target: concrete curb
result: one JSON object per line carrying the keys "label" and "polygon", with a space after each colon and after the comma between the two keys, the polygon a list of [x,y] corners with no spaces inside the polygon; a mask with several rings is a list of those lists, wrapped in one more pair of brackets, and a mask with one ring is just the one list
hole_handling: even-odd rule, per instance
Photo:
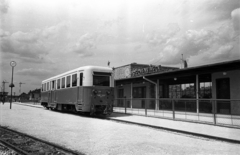
{"label": "concrete curb", "polygon": [[195,136],[206,138],[222,141],[224,141],[232,143],[240,144],[240,140],[237,140],[226,138],[214,136],[204,134],[196,133],[197,132],[192,132],[181,130],[174,129],[165,127],[156,126],[140,123],[128,121],[115,119],[111,118],[107,118],[105,119],[117,122],[121,122],[129,124],[139,125],[140,126],[149,127],[157,129],[165,130],[168,131],[181,133]]}
{"label": "concrete curb", "polygon": [[39,107],[42,105],[37,106],[37,105],[26,104],[22,103],[13,103],[16,104],[26,106],[34,107],[38,108],[42,108],[44,107]]}

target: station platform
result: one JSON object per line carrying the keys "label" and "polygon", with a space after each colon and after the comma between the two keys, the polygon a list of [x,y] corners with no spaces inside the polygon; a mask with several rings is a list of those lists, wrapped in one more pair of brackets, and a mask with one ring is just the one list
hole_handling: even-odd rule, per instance
{"label": "station platform", "polygon": [[[116,112],[112,114],[106,119],[113,121],[121,122],[125,123],[134,124],[142,126],[150,127],[158,129],[180,133],[196,136],[213,139],[230,142],[232,143],[236,143],[240,144],[240,128],[238,128],[222,126],[192,122],[181,121],[168,119],[159,118],[142,116],[138,115],[131,115],[129,114],[117,113]],[[40,108],[44,108],[38,103],[21,103],[17,102],[12,104],[18,104]]]}

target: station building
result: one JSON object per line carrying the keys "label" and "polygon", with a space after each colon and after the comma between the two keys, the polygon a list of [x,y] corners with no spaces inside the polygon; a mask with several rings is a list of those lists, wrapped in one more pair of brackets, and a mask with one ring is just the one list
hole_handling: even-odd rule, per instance
{"label": "station building", "polygon": [[234,60],[223,62],[193,67],[183,68],[179,68],[163,66],[156,66],[134,63],[115,68],[114,67],[115,90],[115,94],[116,100],[114,104],[114,111],[143,115],[161,117],[166,117],[174,119],[184,119],[198,121],[208,122],[217,124],[220,123],[240,126],[240,60]]}

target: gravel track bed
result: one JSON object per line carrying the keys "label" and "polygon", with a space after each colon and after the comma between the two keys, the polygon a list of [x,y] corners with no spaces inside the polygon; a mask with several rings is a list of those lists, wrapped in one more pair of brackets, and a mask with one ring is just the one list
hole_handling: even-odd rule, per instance
{"label": "gravel track bed", "polygon": [[[38,139],[32,137],[25,134],[19,133],[20,132],[15,132],[6,128],[0,127],[0,138],[2,142],[2,144],[0,141],[0,154],[3,155],[7,155],[12,154],[10,155],[25,154],[43,155],[47,154],[56,155],[70,155],[79,154],[75,152],[74,152],[70,150],[69,151],[65,149],[55,145],[50,145],[50,143],[45,143],[41,140],[40,142]],[[20,153],[16,153],[19,151],[15,150],[17,151],[13,150],[16,149],[20,150]],[[13,146],[13,148],[10,147]]]}

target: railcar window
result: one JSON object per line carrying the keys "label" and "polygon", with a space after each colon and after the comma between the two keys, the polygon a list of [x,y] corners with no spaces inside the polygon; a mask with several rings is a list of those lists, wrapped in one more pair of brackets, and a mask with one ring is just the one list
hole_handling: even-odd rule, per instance
{"label": "railcar window", "polygon": [[58,79],[57,82],[57,89],[60,89],[60,79]]}
{"label": "railcar window", "polygon": [[65,88],[65,77],[63,77],[62,80],[62,88]]}
{"label": "railcar window", "polygon": [[47,92],[49,89],[49,81],[47,84]]}
{"label": "railcar window", "polygon": [[98,86],[110,86],[110,77],[108,76],[101,76],[93,75],[93,85]]}
{"label": "railcar window", "polygon": [[83,84],[83,73],[80,73],[80,86],[84,85]]}
{"label": "railcar window", "polygon": [[44,91],[44,84],[42,84],[42,91]]}
{"label": "railcar window", "polygon": [[46,91],[46,83],[42,84],[44,85],[43,91]]}
{"label": "railcar window", "polygon": [[67,88],[70,87],[70,80],[71,76],[67,76],[67,86],[66,84]]}
{"label": "railcar window", "polygon": [[52,90],[56,89],[55,88],[55,81],[52,81]]}
{"label": "railcar window", "polygon": [[77,74],[73,74],[75,75],[72,75],[72,87],[77,86]]}

